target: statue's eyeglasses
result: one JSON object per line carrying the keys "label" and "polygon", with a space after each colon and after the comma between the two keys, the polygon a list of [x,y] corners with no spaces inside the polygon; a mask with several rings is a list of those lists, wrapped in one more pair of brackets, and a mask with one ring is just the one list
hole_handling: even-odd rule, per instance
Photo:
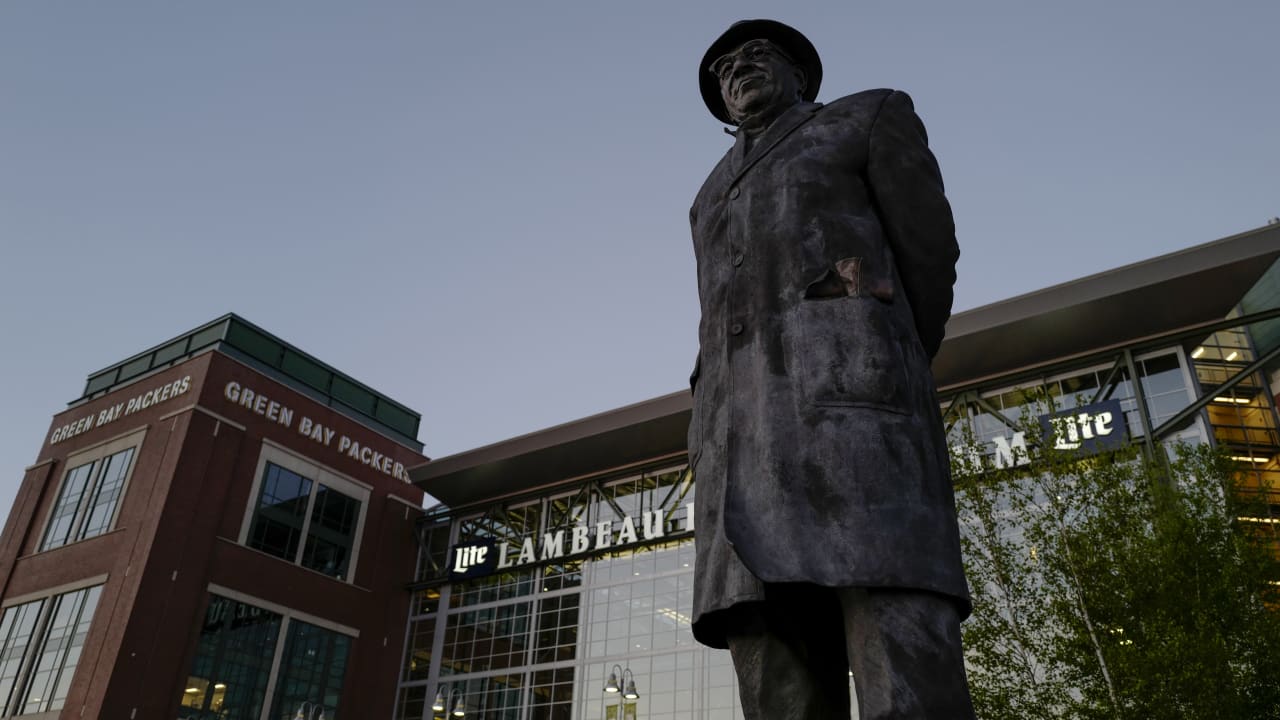
{"label": "statue's eyeglasses", "polygon": [[756,39],[745,43],[735,50],[731,52],[721,56],[711,63],[708,70],[722,81],[728,78],[738,58],[742,58],[751,61],[758,61],[770,54],[774,54],[793,64],[794,60],[778,46],[768,40]]}

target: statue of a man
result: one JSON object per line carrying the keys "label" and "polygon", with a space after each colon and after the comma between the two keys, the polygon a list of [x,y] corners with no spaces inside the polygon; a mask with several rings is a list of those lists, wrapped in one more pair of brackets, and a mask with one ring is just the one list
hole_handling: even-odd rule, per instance
{"label": "statue of a man", "polygon": [[696,480],[697,567],[693,631],[702,644],[731,650],[747,720],[849,718],[848,673],[853,673],[861,718],[972,718],[958,627],[971,608],[962,568],[948,454],[929,362],[940,346],[952,304],[958,246],[938,167],[908,95],[892,90],[865,91],[824,104],[814,103],[823,71],[816,50],[801,33],[776,21],[756,20],[735,23],[711,45],[698,69],[702,96],[715,118],[736,127],[734,143],[698,192],[690,213],[702,312],[689,447]]}

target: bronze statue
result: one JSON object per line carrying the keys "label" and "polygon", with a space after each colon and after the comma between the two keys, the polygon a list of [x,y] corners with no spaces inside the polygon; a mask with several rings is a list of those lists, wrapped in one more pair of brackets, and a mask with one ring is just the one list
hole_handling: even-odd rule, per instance
{"label": "bronze statue", "polygon": [[852,668],[861,719],[973,717],[961,655],[959,623],[971,611],[961,561],[948,456],[930,365],[950,314],[958,249],[938,167],[908,95],[892,90],[869,90],[822,104],[814,102],[823,71],[817,52],[800,32],[772,20],[735,23],[711,45],[698,69],[702,96],[715,118],[736,127],[734,144],[704,181],[690,212],[701,306],[700,351],[691,382],[694,399],[688,446],[696,481],[697,568],[693,631],[702,644],[731,650],[747,720],[849,718],[848,681]]}

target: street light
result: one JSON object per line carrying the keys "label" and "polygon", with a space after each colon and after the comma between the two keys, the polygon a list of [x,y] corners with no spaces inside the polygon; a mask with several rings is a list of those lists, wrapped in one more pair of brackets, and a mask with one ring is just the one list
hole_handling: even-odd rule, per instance
{"label": "street light", "polygon": [[[464,696],[462,691],[455,687],[449,688],[447,697],[442,689],[438,688],[437,694],[432,706],[433,712],[443,712],[448,704],[452,703],[454,706],[452,713],[454,717],[461,718],[465,716],[465,711]],[[454,701],[455,693],[457,697],[456,702]]]}
{"label": "street light", "polygon": [[[300,705],[295,716],[295,720],[325,720],[324,709],[319,703],[303,702]],[[312,714],[315,713],[314,719]]]}
{"label": "street light", "polygon": [[[622,692],[622,698],[629,700],[635,700],[639,698],[634,681],[634,674],[629,667],[624,669],[619,664],[614,664],[603,691],[610,694]],[[622,704],[621,698],[618,705]]]}

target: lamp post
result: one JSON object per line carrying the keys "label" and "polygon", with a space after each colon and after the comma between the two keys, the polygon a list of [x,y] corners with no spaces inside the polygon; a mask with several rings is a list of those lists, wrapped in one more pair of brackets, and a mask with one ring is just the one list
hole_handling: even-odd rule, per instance
{"label": "lamp post", "polygon": [[[461,718],[465,716],[465,710],[464,695],[462,691],[455,687],[450,687],[446,696],[444,690],[438,688],[436,696],[432,706],[433,712],[444,712],[447,705],[453,704],[452,715],[457,718]],[[456,693],[456,703],[454,699]]]}
{"label": "lamp post", "polygon": [[618,708],[618,720],[623,720],[623,700],[635,700],[639,698],[634,679],[634,674],[629,667],[625,669],[614,663],[604,688],[604,693],[615,694],[620,693]]}
{"label": "lamp post", "polygon": [[299,706],[296,714],[294,720],[325,720],[324,709],[319,703],[303,702]]}

